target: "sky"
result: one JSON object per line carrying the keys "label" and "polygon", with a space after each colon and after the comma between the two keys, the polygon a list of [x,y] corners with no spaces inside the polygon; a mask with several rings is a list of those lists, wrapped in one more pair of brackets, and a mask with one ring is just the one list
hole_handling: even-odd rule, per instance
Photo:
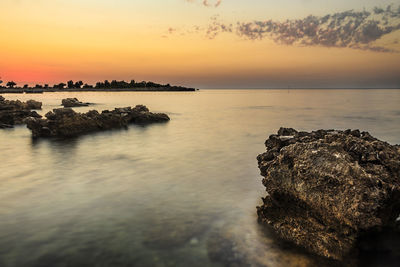
{"label": "sky", "polygon": [[14,80],[17,84],[58,83],[73,79],[91,83],[102,80],[141,80],[203,88],[334,88],[338,87],[389,88],[400,88],[400,1],[371,0],[141,0],[0,0],[0,76],[3,81]]}

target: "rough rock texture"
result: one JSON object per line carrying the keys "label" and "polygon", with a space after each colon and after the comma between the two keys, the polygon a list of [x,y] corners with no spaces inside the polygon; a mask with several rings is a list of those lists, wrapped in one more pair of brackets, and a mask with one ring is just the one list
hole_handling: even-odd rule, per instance
{"label": "rough rock texture", "polygon": [[40,102],[33,100],[29,100],[25,103],[26,109],[37,110],[41,110],[42,108],[42,102]]}
{"label": "rough rock texture", "polygon": [[69,137],[97,131],[126,127],[130,123],[142,124],[158,122],[165,122],[170,120],[166,114],[159,113],[161,114],[151,113],[145,106],[139,105],[134,108],[129,107],[123,108],[117,108],[112,111],[105,110],[100,113],[94,110],[92,110],[86,113],[78,113],[69,108],[54,109],[53,112],[49,112],[45,115],[46,119],[30,118],[27,122],[27,126],[32,132],[33,138],[42,137]]}
{"label": "rough rock texture", "polygon": [[35,109],[41,109],[42,103],[33,100],[29,100],[26,102],[22,102],[18,100],[14,101],[15,100],[5,100],[4,97],[0,96],[0,128],[11,128],[17,124],[22,124],[26,118],[31,117],[40,118],[41,116],[36,112],[30,110]]}
{"label": "rough rock texture", "polygon": [[76,98],[65,98],[67,99],[62,99],[62,106],[66,107],[77,107],[88,106],[91,104],[89,103],[85,103],[80,101]]}
{"label": "rough rock texture", "polygon": [[258,227],[254,227],[252,223],[238,219],[215,228],[210,231],[207,237],[206,242],[207,252],[209,259],[213,262],[219,263],[223,266],[241,267],[247,266],[256,267],[269,266],[296,267],[345,267],[340,264],[335,264],[335,261],[325,258],[312,255],[294,246],[275,238],[275,234],[268,228],[262,226]]}
{"label": "rough rock texture", "polygon": [[259,219],[263,222],[270,224],[281,237],[322,256],[340,260],[352,253],[358,238],[370,232],[374,232],[394,224],[400,212],[400,147],[391,145],[372,137],[369,133],[356,130],[337,131],[331,130],[321,130],[309,133],[305,132],[299,132],[290,128],[281,128],[277,135],[271,135],[266,142],[267,151],[257,158],[268,196],[263,199],[263,205],[257,208]]}

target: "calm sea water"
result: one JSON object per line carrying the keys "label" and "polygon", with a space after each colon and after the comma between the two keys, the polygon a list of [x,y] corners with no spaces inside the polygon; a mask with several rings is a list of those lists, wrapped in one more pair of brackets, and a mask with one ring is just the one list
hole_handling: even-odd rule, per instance
{"label": "calm sea water", "polygon": [[179,93],[128,92],[120,93],[48,93],[41,95],[4,95],[9,99],[35,99],[44,102],[43,114],[54,108],[58,108],[63,97],[78,97],[81,101],[97,103],[89,108],[75,108],[81,112],[91,109],[102,110],[145,103],[153,112],[165,112],[171,116],[170,123],[145,126],[131,126],[127,129],[97,133],[67,140],[32,140],[29,130],[22,126],[0,132],[0,266],[12,267],[39,266],[279,266],[321,266],[321,260],[276,240],[270,231],[257,223],[256,208],[265,194],[257,166],[256,156],[265,150],[263,141],[282,126],[291,127],[301,130],[359,128],[393,144],[400,143],[400,90],[202,90],[197,92]]}

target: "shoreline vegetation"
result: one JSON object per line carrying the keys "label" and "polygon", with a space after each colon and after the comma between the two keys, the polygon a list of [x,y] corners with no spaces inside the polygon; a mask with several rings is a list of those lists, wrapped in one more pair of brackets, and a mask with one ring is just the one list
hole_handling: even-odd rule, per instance
{"label": "shoreline vegetation", "polygon": [[75,82],[71,80],[66,83],[61,83],[50,86],[47,84],[42,85],[36,84],[33,88],[26,84],[20,87],[13,81],[6,82],[6,86],[0,86],[0,93],[33,93],[56,92],[119,92],[130,91],[175,92],[185,92],[196,91],[196,89],[182,86],[175,86],[168,84],[160,84],[152,82],[148,82],[144,81],[140,82],[133,80],[129,82],[112,80],[110,83],[107,79],[103,82],[97,82],[94,86],[80,81]]}

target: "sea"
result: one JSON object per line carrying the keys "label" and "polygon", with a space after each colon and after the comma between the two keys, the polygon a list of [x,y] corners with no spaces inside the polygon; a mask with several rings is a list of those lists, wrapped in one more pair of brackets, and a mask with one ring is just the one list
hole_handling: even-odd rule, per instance
{"label": "sea", "polygon": [[[23,126],[0,130],[0,267],[167,266],[330,266],[337,264],[312,255],[277,238],[271,229],[257,221],[256,208],[266,194],[257,164],[256,156],[265,151],[264,141],[281,127],[290,127],[304,131],[323,129],[359,129],[391,144],[400,144],[400,90],[316,90],[271,90],[201,90],[194,92],[74,92],[31,94],[3,94],[6,99],[34,100],[43,101],[42,115],[60,106],[62,98],[75,97],[81,101],[94,103],[89,107],[74,108],[78,113],[93,109],[102,110],[144,104],[153,112],[164,112],[170,116],[171,122],[144,126],[132,125],[125,129],[100,132],[67,139],[32,139],[30,130]],[[382,266],[382,262],[395,263],[399,259],[400,243],[390,244],[394,252],[378,251],[360,259],[364,266]]]}

